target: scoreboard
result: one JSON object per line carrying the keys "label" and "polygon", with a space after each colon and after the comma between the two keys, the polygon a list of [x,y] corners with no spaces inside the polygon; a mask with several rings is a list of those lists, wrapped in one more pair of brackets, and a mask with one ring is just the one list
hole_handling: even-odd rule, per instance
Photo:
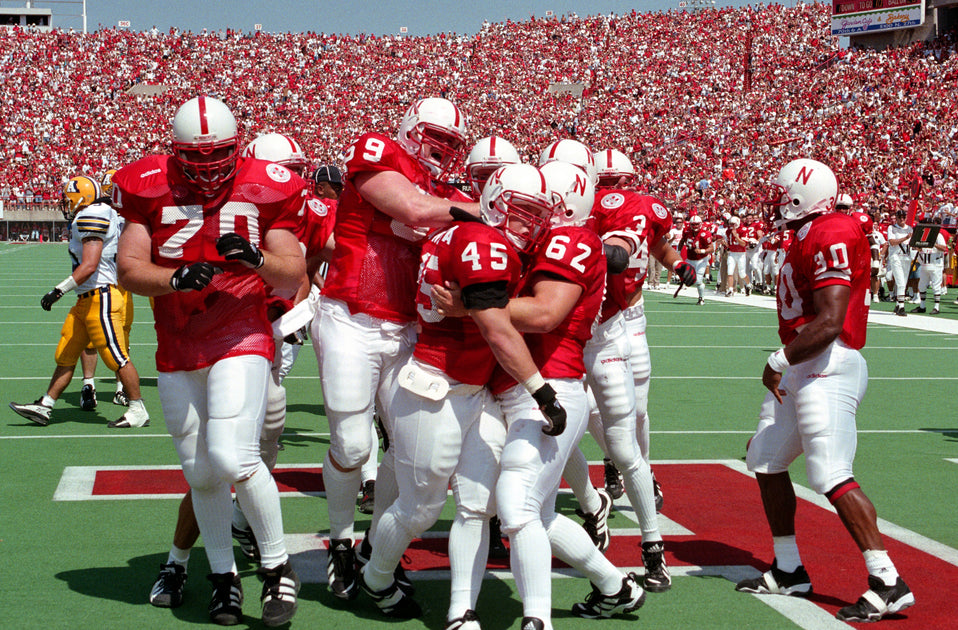
{"label": "scoreboard", "polygon": [[835,36],[861,34],[915,27],[923,24],[925,12],[925,0],[833,0],[833,7],[831,19],[831,34]]}

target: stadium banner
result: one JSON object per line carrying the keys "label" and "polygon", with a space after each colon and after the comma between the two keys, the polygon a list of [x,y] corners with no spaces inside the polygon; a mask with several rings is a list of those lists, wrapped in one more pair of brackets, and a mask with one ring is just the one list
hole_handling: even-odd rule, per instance
{"label": "stadium banner", "polygon": [[844,36],[856,34],[880,32],[915,27],[923,24],[925,13],[925,0],[834,0],[831,21],[831,35],[836,36]]}

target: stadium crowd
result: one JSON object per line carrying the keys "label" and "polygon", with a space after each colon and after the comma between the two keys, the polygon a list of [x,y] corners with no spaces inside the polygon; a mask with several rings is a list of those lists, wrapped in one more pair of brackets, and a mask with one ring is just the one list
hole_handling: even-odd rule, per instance
{"label": "stadium crowd", "polygon": [[[4,86],[0,175],[0,198],[11,205],[56,198],[62,183],[77,173],[97,174],[165,148],[173,108],[200,90],[230,103],[244,130],[294,132],[318,164],[335,162],[343,148],[366,128],[392,128],[399,112],[424,92],[448,97],[472,113],[471,129],[476,138],[495,133],[514,141],[525,158],[555,138],[573,137],[596,149],[622,148],[639,167],[641,187],[680,207],[702,205],[702,212],[747,209],[784,153],[795,152],[826,161],[839,175],[841,186],[860,202],[893,212],[919,189],[929,209],[956,202],[954,137],[958,131],[958,110],[947,86],[958,76],[954,36],[886,51],[840,49],[828,34],[829,6],[800,3],[793,7],[725,8],[691,14],[677,11],[485,23],[476,35],[441,34],[433,37],[361,36],[319,33],[167,32],[102,29],[88,35],[11,29],[0,32],[0,56]],[[553,84],[582,84],[583,95],[548,89]],[[149,85],[169,88],[154,95],[136,93]],[[751,77],[743,69],[750,49]]]}

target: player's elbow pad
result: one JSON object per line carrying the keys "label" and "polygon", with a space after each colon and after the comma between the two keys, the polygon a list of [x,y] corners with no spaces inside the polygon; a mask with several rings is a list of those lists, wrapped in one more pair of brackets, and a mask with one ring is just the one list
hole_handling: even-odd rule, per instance
{"label": "player's elbow pad", "polygon": [[607,264],[607,269],[610,274],[619,274],[627,269],[629,262],[629,253],[625,248],[616,245],[604,244],[603,248],[606,256]]}

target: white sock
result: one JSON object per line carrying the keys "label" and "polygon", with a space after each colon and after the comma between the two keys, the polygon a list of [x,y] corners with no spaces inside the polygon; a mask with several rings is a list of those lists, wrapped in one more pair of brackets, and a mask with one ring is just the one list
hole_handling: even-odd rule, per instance
{"label": "white sock", "polygon": [[212,573],[236,573],[230,525],[232,506],[229,484],[225,483],[210,489],[193,488],[191,493],[194,511],[201,533]]}
{"label": "white sock", "polygon": [[376,480],[376,493],[372,518],[367,536],[374,540],[378,524],[383,514],[394,502],[398,497],[399,491],[395,476],[394,464],[391,453],[386,453],[378,469],[378,476]]}
{"label": "white sock", "polygon": [[587,460],[579,447],[572,450],[563,472],[563,478],[567,481],[577,500],[582,511],[588,514],[593,514],[599,510],[601,503],[599,496],[589,477]]}
{"label": "white sock", "polygon": [[348,472],[344,472],[336,468],[331,462],[328,450],[323,465],[323,477],[327,499],[327,506],[330,525],[330,539],[352,539],[354,534],[354,524],[356,504],[356,498],[360,488],[360,472],[358,468]]}
{"label": "white sock", "polygon": [[375,535],[372,554],[369,561],[364,568],[364,578],[368,587],[374,591],[380,591],[390,586],[394,580],[393,574],[402,557],[414,537],[401,523],[401,519],[398,515],[398,506],[394,505],[383,514],[379,521]]}
{"label": "white sock", "polygon": [[232,526],[239,530],[244,530],[249,527],[249,523],[246,517],[238,500],[234,500],[233,504],[232,519]]}
{"label": "white sock", "polygon": [[117,393],[122,392],[124,391],[122,383],[119,379],[116,382],[116,391]]}
{"label": "white sock", "polygon": [[621,471],[625,491],[639,521],[642,532],[642,542],[656,542],[662,540],[658,525],[658,520],[655,508],[655,500],[651,469],[646,461],[639,456],[629,468]]}
{"label": "white sock", "polygon": [[787,573],[793,573],[802,563],[795,535],[790,536],[777,536],[773,537],[773,542],[774,556],[777,561],[777,565],[779,569]]}
{"label": "white sock", "polygon": [[[279,494],[274,480],[265,464],[261,462],[254,473],[244,481],[233,483],[237,498],[243,509],[258,544],[261,558],[261,567],[268,569],[275,568],[285,563],[288,558],[285,542]],[[229,517],[232,521],[232,509]]]}
{"label": "white sock", "polygon": [[173,545],[170,551],[167,564],[174,563],[181,565],[185,570],[187,567],[191,549],[181,549]]}
{"label": "white sock", "polygon": [[93,377],[88,378],[84,377],[83,380],[83,385],[89,385],[95,388],[95,384],[94,379]]}
{"label": "white sock", "polygon": [[886,550],[866,550],[863,554],[869,575],[872,575],[882,580],[886,586],[895,586],[899,575]]}
{"label": "white sock", "polygon": [[457,514],[450,530],[448,542],[448,551],[451,575],[450,582],[451,592],[447,620],[457,619],[463,616],[468,609],[475,609],[488,558],[489,540],[489,526],[487,518],[475,517],[467,517]]}
{"label": "white sock", "polygon": [[56,405],[56,399],[53,398],[45,394],[42,398],[40,404],[52,408]]}
{"label": "white sock", "polygon": [[[529,523],[517,531],[509,534],[510,544],[510,563],[523,606],[523,615],[541,619],[547,626],[551,624],[551,563],[552,551],[548,536],[541,522],[537,520]],[[589,546],[595,549],[594,545],[583,530]]]}
{"label": "white sock", "polygon": [[567,517],[557,514],[547,530],[552,553],[556,557],[584,574],[603,594],[610,595],[618,592],[622,586],[623,575],[596,547],[582,527]]}

